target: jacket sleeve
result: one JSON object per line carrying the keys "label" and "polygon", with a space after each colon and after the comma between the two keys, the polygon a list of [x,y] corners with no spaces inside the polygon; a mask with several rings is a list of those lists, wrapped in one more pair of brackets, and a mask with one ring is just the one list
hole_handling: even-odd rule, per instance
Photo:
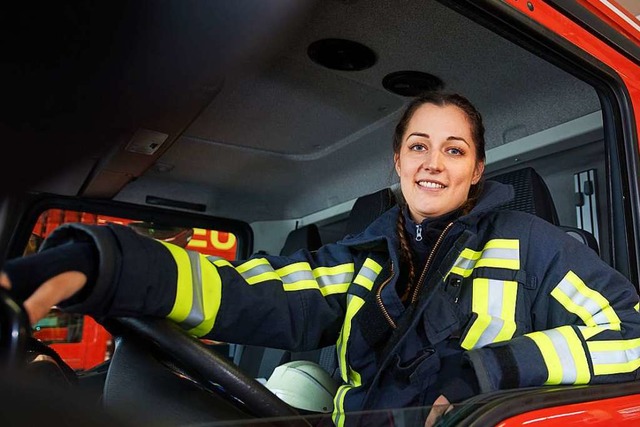
{"label": "jacket sleeve", "polygon": [[115,225],[95,226],[80,224],[67,224],[58,228],[44,243],[42,251],[72,242],[82,235],[82,240],[92,240],[98,249],[99,267],[96,282],[91,284],[91,292],[81,301],[71,300],[61,306],[66,310],[101,316],[135,316],[146,315],[170,318],[194,335],[229,342],[269,346],[295,350],[305,350],[335,343],[344,317],[347,290],[354,276],[354,261],[349,250],[343,245],[327,245],[316,252],[300,251],[288,257],[272,256],[256,256],[244,261],[230,262],[139,235],[127,227]]}
{"label": "jacket sleeve", "polygon": [[531,311],[531,323],[533,331],[506,341],[467,351],[466,356],[470,361],[478,378],[481,392],[520,387],[565,384],[585,384],[627,381],[637,379],[640,365],[640,314],[638,310],[638,292],[624,276],[601,260],[594,251],[553,226],[536,218],[532,221],[528,242],[521,243],[523,267],[536,278],[538,290],[531,302],[523,308]]}

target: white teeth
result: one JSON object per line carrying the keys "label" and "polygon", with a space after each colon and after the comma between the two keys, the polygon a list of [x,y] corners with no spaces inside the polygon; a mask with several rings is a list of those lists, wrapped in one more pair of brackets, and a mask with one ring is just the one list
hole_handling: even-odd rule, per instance
{"label": "white teeth", "polygon": [[435,182],[427,181],[418,181],[418,185],[428,188],[445,188],[445,186],[441,184]]}

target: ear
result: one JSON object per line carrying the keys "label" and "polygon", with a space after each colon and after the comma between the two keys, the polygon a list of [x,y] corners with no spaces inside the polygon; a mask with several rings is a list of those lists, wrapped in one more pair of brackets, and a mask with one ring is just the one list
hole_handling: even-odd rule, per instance
{"label": "ear", "polygon": [[472,184],[474,185],[478,183],[484,173],[485,165],[483,161],[479,162],[477,162],[475,168],[474,167],[474,172],[472,180]]}
{"label": "ear", "polygon": [[400,175],[400,159],[398,153],[394,154],[394,163],[396,172],[399,177]]}

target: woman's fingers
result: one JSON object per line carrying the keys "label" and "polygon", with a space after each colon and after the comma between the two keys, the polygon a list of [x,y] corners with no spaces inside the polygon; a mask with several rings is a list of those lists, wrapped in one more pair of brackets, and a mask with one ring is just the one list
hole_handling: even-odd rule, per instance
{"label": "woman's fingers", "polygon": [[453,407],[445,396],[440,395],[434,402],[425,422],[425,427],[433,427],[441,416],[450,411]]}
{"label": "woman's fingers", "polygon": [[[24,307],[29,317],[31,324],[35,324],[39,320],[46,316],[52,307],[76,294],[85,285],[87,278],[85,274],[77,271],[69,271],[57,275],[46,281],[23,303]],[[0,274],[0,285],[4,286],[2,277]]]}
{"label": "woman's fingers", "polygon": [[0,287],[2,287],[8,290],[12,289],[11,288],[11,282],[8,276],[4,272],[0,272]]}

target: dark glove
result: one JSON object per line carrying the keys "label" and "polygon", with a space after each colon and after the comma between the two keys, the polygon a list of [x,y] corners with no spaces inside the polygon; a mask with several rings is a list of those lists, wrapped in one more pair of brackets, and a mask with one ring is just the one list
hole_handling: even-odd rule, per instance
{"label": "dark glove", "polygon": [[[18,301],[24,301],[41,285],[50,278],[67,271],[78,271],[84,273],[88,279],[87,284],[94,283],[98,268],[98,256],[97,251],[93,243],[84,241],[70,243],[48,249],[38,253],[5,261],[3,269],[11,281],[12,287],[11,293]],[[86,286],[71,299],[80,301],[90,290],[91,286]]]}
{"label": "dark glove", "polygon": [[441,369],[438,376],[436,387],[440,394],[445,396],[450,403],[458,403],[471,397],[478,394],[480,390],[478,380],[474,370],[466,358],[463,357],[464,352],[458,353],[441,359]]}

